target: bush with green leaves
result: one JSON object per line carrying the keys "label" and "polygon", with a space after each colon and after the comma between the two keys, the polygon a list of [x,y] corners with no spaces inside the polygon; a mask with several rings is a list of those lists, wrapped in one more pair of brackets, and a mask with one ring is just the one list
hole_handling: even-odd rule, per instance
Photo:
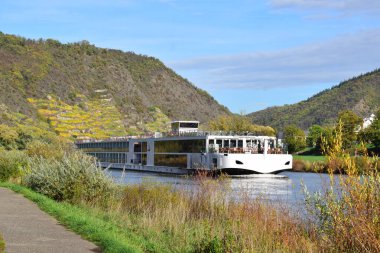
{"label": "bush with green leaves", "polygon": [[306,147],[306,138],[305,134],[303,130],[294,125],[290,125],[285,128],[284,135],[285,138],[284,141],[287,146],[288,150],[290,153],[294,153],[301,150]]}
{"label": "bush with green leaves", "polygon": [[7,151],[3,149],[2,151],[0,148],[0,181],[7,181],[12,178],[16,178],[20,176],[21,175],[23,170],[27,165],[28,161],[27,157],[24,152],[16,150]]}
{"label": "bush with green leaves", "polygon": [[112,180],[97,166],[92,158],[80,152],[66,153],[60,160],[52,159],[47,159],[43,157],[35,157],[30,159],[30,169],[23,179],[23,183],[30,188],[51,198],[60,201],[67,201],[73,203],[93,203],[99,205],[107,204],[114,192],[116,186]]}
{"label": "bush with green leaves", "polygon": [[306,139],[307,146],[310,147],[315,147],[317,144],[318,138],[320,138],[320,137],[324,131],[324,130],[321,126],[317,125],[312,125],[308,130],[308,135]]}

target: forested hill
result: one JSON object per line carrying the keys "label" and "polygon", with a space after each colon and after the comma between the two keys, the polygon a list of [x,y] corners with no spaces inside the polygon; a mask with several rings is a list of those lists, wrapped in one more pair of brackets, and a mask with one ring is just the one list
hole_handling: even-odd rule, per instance
{"label": "forested hill", "polygon": [[325,125],[335,122],[340,111],[345,110],[351,110],[363,117],[368,117],[380,107],[380,69],[374,71],[351,79],[343,82],[332,88],[319,93],[308,99],[295,104],[282,106],[270,107],[264,110],[252,113],[248,115],[252,120],[256,124],[268,125],[276,128],[280,130],[285,126],[291,124],[295,124],[305,130],[313,124]]}
{"label": "forested hill", "polygon": [[0,33],[0,104],[9,111],[22,114],[32,118],[46,120],[57,132],[68,136],[74,133],[78,136],[101,137],[118,134],[139,134],[149,131],[157,131],[166,129],[169,121],[175,119],[206,121],[222,114],[231,114],[228,110],[206,92],[196,87],[167,67],[162,62],[155,58],[117,50],[98,48],[85,41],[76,43],[64,44],[52,39],[42,40],[31,40],[16,36]]}

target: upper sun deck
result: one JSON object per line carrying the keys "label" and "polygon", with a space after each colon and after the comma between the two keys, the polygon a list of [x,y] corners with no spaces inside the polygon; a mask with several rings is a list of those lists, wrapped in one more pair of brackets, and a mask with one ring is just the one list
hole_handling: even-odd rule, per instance
{"label": "upper sun deck", "polygon": [[276,140],[276,137],[270,136],[263,136],[259,133],[249,132],[218,131],[205,131],[199,130],[199,121],[172,121],[171,124],[172,131],[163,133],[159,132],[150,134],[135,136],[112,137],[108,139],[100,140],[91,139],[79,140],[75,142],[79,144],[81,143],[108,142],[121,142],[132,141],[134,142],[151,140],[155,141],[160,140],[168,140],[173,139],[177,140],[196,139],[224,139],[222,140],[235,139],[257,140],[261,141],[268,140]]}
{"label": "upper sun deck", "polygon": [[165,133],[157,133],[149,135],[135,136],[111,137],[111,138],[99,140],[95,139],[91,139],[77,140],[76,143],[80,143],[103,142],[116,142],[134,140],[157,139],[187,139],[187,137],[200,138],[205,138],[212,139],[216,138],[221,139],[241,139],[266,140],[276,140],[276,137],[272,136],[264,136],[249,132],[243,132],[221,131],[173,131]]}

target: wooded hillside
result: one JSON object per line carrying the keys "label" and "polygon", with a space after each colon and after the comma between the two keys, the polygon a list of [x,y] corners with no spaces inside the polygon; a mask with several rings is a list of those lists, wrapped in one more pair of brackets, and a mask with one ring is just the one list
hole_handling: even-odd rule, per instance
{"label": "wooded hillside", "polygon": [[117,50],[98,48],[85,41],[77,43],[63,44],[58,41],[50,39],[44,40],[31,40],[16,36],[0,33],[0,103],[6,106],[10,112],[25,114],[29,117],[43,119],[49,122],[56,131],[65,135],[70,135],[74,134],[78,136],[103,137],[115,134],[135,134],[166,129],[169,121],[174,119],[207,121],[219,115],[230,114],[227,108],[219,104],[206,92],[196,87],[167,67],[162,62],[155,58]]}
{"label": "wooded hillside", "polygon": [[305,130],[309,128],[312,124],[325,125],[330,124],[335,122],[340,111],[349,110],[353,111],[362,117],[369,117],[371,113],[375,113],[380,106],[380,71],[379,69],[372,72],[365,74],[359,76],[343,82],[332,88],[321,92],[306,100],[295,104],[282,106],[270,107],[264,110],[252,113],[248,115],[255,124],[268,125],[274,127],[280,131],[287,125],[294,124]]}

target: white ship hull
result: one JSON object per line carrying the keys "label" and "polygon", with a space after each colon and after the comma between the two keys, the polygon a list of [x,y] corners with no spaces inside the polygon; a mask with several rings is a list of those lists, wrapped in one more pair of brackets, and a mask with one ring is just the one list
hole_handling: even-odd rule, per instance
{"label": "white ship hull", "polygon": [[167,166],[161,166],[134,164],[113,163],[105,162],[99,164],[105,168],[110,168],[161,173],[172,174],[177,174],[181,175],[186,174],[191,174],[197,171],[208,171],[218,173],[223,173],[231,175],[260,174],[274,174],[286,170],[292,170],[292,156],[285,154],[227,154],[193,154],[191,159],[194,161],[188,168],[173,167]]}
{"label": "white ship hull", "polygon": [[217,169],[228,174],[252,174],[256,173],[260,174],[277,173],[286,170],[292,170],[292,156],[285,154],[227,154],[229,156],[221,155],[220,163]]}

